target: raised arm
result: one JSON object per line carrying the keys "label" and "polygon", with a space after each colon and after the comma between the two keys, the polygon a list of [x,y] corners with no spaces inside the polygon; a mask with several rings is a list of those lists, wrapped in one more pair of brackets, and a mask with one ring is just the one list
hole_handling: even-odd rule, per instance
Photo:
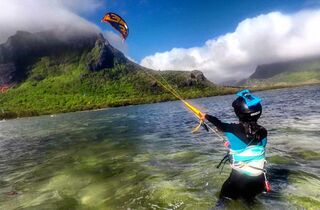
{"label": "raised arm", "polygon": [[221,131],[224,132],[228,129],[228,125],[230,125],[228,123],[224,123],[222,122],[217,118],[213,116],[206,114],[205,115],[205,119],[206,119],[215,126]]}

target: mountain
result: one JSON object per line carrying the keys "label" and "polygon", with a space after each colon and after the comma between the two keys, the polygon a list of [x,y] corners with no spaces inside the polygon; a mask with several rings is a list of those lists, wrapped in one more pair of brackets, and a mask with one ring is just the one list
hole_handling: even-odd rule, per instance
{"label": "mountain", "polygon": [[34,33],[19,31],[8,39],[6,43],[0,45],[0,87],[9,87],[8,92],[0,94],[0,117],[7,118],[21,116],[28,116],[93,109],[116,106],[173,100],[174,96],[163,89],[160,83],[168,83],[172,86],[185,98],[201,97],[233,92],[233,89],[218,87],[205,78],[201,71],[156,71],[145,68],[127,59],[123,53],[113,47],[101,34],[77,31],[70,29],[66,32],[57,30]]}
{"label": "mountain", "polygon": [[62,34],[60,31],[47,31],[33,34],[25,31],[19,31],[14,36],[10,36],[6,43],[0,45],[0,85],[12,84],[13,83],[18,83],[26,79],[31,68],[41,57],[47,56],[58,55],[66,53],[75,53],[91,49],[94,45],[97,38],[97,34],[82,33],[78,33],[78,31],[69,31]]}
{"label": "mountain", "polygon": [[287,61],[268,64],[261,65],[257,66],[255,72],[247,79],[242,80],[236,84],[238,85],[255,86],[289,86],[294,85],[307,84],[320,83],[320,56],[310,57],[306,58]]}

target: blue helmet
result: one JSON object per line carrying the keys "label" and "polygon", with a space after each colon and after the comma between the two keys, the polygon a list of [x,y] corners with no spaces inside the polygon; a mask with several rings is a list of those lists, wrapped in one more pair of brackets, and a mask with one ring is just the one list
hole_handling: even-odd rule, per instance
{"label": "blue helmet", "polygon": [[238,97],[232,104],[233,107],[236,114],[240,121],[245,122],[256,122],[260,117],[262,112],[261,99],[258,97],[251,94],[249,90],[246,89],[241,91],[236,94]]}

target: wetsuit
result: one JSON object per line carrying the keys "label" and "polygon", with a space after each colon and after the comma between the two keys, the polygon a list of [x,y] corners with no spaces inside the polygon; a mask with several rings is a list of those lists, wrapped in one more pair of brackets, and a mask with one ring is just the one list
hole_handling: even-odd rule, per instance
{"label": "wetsuit", "polygon": [[[229,142],[229,149],[234,154],[231,166],[232,170],[230,175],[223,185],[220,194],[220,199],[226,199],[224,198],[234,199],[241,198],[249,202],[253,200],[255,196],[263,192],[265,187],[264,183],[265,179],[263,172],[264,164],[264,151],[267,141],[267,130],[255,122],[242,122],[235,124],[224,123],[215,117],[210,115],[206,115],[206,119],[224,133]],[[261,152],[257,155],[252,153],[252,151],[257,151],[257,150]],[[258,168],[253,164],[259,164]],[[241,166],[236,164],[242,162]],[[252,157],[249,156],[253,154]]]}

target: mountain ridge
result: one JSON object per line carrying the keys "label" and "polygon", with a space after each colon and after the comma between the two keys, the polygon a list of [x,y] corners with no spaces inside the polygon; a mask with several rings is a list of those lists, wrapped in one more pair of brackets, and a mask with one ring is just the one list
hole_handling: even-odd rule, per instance
{"label": "mountain ridge", "polygon": [[163,79],[173,87],[185,98],[195,98],[235,92],[234,89],[219,87],[206,79],[202,72],[198,71],[155,71],[141,66],[127,59],[123,53],[113,47],[101,34],[91,33],[70,33],[61,37],[58,33],[43,32],[37,33],[19,32],[0,46],[0,86],[7,85],[11,87],[4,93],[0,95],[0,111],[0,118],[7,118],[47,114],[103,108],[107,107],[146,103],[151,103],[176,99],[173,95],[162,88],[159,81]]}

